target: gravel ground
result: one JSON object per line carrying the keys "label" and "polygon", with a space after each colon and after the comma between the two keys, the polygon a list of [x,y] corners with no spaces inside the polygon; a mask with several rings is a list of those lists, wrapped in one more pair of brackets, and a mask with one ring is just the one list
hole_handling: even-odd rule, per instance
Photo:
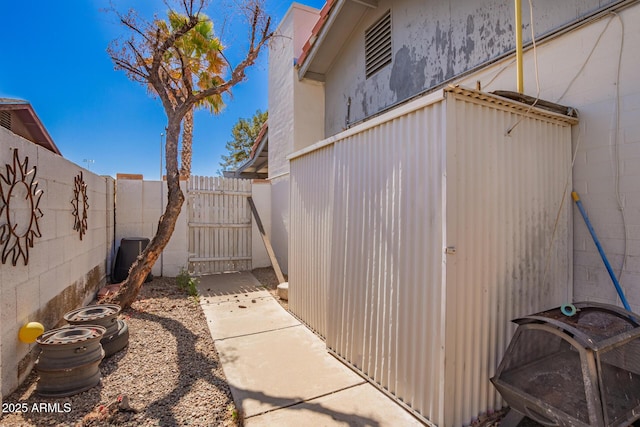
{"label": "gravel ground", "polygon": [[[145,284],[137,301],[128,309],[123,311],[122,316],[129,325],[130,338],[128,347],[103,361],[100,366],[102,377],[101,384],[85,392],[66,398],[43,398],[35,394],[37,375],[34,371],[16,392],[4,399],[3,403],[27,403],[28,412],[3,414],[0,422],[0,426],[101,426],[112,425],[135,426],[234,426],[238,424],[236,410],[203,314],[197,302],[176,286],[175,279],[156,278],[151,282]],[[35,412],[33,403],[58,403],[60,410],[56,412]],[[127,409],[126,400],[132,409]],[[117,401],[124,398],[124,404]]]}
{"label": "gravel ground", "polygon": [[[197,301],[178,288],[174,278],[156,278],[151,282],[145,284],[136,302],[120,315],[129,324],[130,338],[128,347],[103,361],[100,366],[102,377],[101,384],[85,392],[66,398],[43,398],[34,393],[38,376],[34,370],[18,390],[3,400],[4,404],[20,404],[27,407],[28,411],[0,415],[0,426],[112,426],[241,426],[239,418],[203,314]],[[272,267],[253,269],[253,274],[284,308],[288,310],[288,302],[278,299],[276,291],[278,281]],[[474,422],[473,427],[499,427],[504,410]],[[60,410],[53,412],[40,412],[33,410],[44,403],[57,404]],[[539,425],[527,419],[520,426],[533,427]]]}

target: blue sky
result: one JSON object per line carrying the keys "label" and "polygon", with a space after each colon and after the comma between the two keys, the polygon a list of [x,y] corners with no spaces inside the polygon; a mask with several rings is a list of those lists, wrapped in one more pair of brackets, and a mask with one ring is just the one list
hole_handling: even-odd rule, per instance
{"label": "blue sky", "polygon": [[[144,87],[129,80],[122,71],[115,71],[106,50],[111,40],[126,34],[113,14],[102,11],[110,5],[107,0],[47,1],[3,2],[0,37],[3,41],[3,54],[0,60],[0,97],[25,99],[30,102],[65,158],[98,174],[114,176],[118,173],[142,173],[146,179],[158,179],[160,170],[160,140],[166,121],[160,101],[150,96]],[[215,175],[220,168],[221,155],[226,154],[225,143],[231,139],[231,129],[240,117],[250,118],[257,109],[267,110],[267,56],[265,50],[257,64],[247,73],[248,79],[236,87],[223,112],[215,117],[204,110],[195,113],[193,175]],[[218,30],[225,28],[222,38],[230,60],[241,55],[246,47],[244,27],[240,27],[233,6],[235,0],[214,0],[206,13],[213,18]],[[134,7],[144,17],[166,16],[166,6],[160,0],[114,0],[113,5],[122,12]],[[291,0],[266,0],[266,8],[277,26],[291,4]],[[322,7],[324,0],[303,0],[304,4],[318,8]],[[225,10],[226,18],[213,12]]]}

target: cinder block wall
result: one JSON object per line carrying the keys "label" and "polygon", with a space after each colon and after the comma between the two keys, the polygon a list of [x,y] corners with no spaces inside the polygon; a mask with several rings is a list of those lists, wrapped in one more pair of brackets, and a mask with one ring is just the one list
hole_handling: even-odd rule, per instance
{"label": "cinder block wall", "polygon": [[[43,215],[37,222],[40,238],[34,235],[33,247],[29,247],[26,237],[14,239],[16,247],[28,253],[28,263],[21,257],[12,266],[11,255],[0,266],[0,375],[2,386],[2,395],[7,396],[29,374],[37,356],[37,344],[23,344],[18,339],[18,330],[29,321],[41,322],[47,330],[60,325],[63,314],[92,300],[96,292],[105,282],[109,271],[107,262],[113,250],[113,198],[114,182],[112,178],[98,176],[67,160],[0,127],[0,173],[14,183],[13,172],[8,172],[6,165],[14,168],[13,157],[15,149],[22,164],[28,156],[27,166],[18,166],[17,175],[21,181],[22,170],[30,170],[35,166],[36,191],[43,190],[37,206]],[[87,230],[81,240],[78,231],[73,230],[74,222],[72,201],[74,197],[74,179],[81,171],[87,186],[88,210]],[[11,186],[0,179],[5,198],[10,200],[7,208],[19,235],[24,235],[31,217],[30,204],[22,197],[8,197]],[[26,192],[26,185],[19,184],[11,191],[12,196]],[[0,217],[0,227],[8,224],[4,211]],[[31,184],[31,174],[25,180]],[[1,245],[0,256],[6,248]]]}
{"label": "cinder block wall", "polygon": [[[118,174],[116,188],[116,246],[119,247],[122,238],[142,237],[151,239],[156,233],[160,216],[166,207],[167,199],[167,193],[166,182],[156,181],[144,181],[142,175],[134,175]],[[162,257],[158,259],[152,269],[152,275],[173,277],[177,276],[182,268],[186,268],[188,260],[188,217],[186,211],[187,207],[185,202],[168,245],[164,249]],[[181,181],[181,188],[186,198],[186,181]]]}

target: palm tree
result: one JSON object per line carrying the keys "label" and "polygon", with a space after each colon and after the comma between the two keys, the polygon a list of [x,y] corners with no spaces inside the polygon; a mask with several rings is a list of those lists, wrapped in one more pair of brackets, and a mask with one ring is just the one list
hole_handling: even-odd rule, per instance
{"label": "palm tree", "polygon": [[[174,49],[167,51],[165,56],[166,68],[180,88],[182,97],[186,98],[189,92],[197,89],[204,90],[222,83],[221,75],[226,67],[222,53],[223,47],[219,39],[214,36],[212,21],[205,14],[198,14],[199,22],[182,37],[176,41]],[[219,113],[224,106],[221,94],[216,94],[199,101],[185,114],[182,125],[182,139],[180,176],[189,177],[191,169],[193,132],[193,120],[195,108],[201,108],[205,107],[215,114]],[[168,34],[172,31],[176,31],[188,24],[188,17],[170,10],[168,14],[168,23],[161,20],[156,22],[158,28]],[[197,77],[197,87],[194,88],[194,76]]]}
{"label": "palm tree", "polygon": [[[201,101],[209,98],[222,104],[219,96],[230,92],[233,87],[246,79],[246,72],[257,60],[261,51],[272,37],[271,19],[265,14],[261,0],[241,0],[237,2],[247,13],[248,44],[244,55],[236,65],[223,64],[220,42],[216,39],[216,48],[202,56],[200,65],[195,67],[175,45],[203,20],[201,12],[208,2],[204,0],[180,0],[179,5],[188,18],[187,23],[176,30],[169,30],[166,25],[161,29],[155,21],[151,23],[140,19],[134,10],[126,14],[115,12],[120,22],[127,31],[129,37],[116,39],[108,48],[108,52],[116,68],[124,71],[131,80],[142,84],[159,97],[167,119],[165,150],[167,184],[167,203],[158,223],[157,231],[146,248],[133,264],[128,275],[117,294],[107,298],[105,302],[117,303],[122,307],[127,307],[134,301],[153,265],[169,242],[185,199],[179,183],[178,150],[181,124],[185,114]],[[207,74],[209,69],[219,73]],[[187,74],[193,77],[190,82]]]}

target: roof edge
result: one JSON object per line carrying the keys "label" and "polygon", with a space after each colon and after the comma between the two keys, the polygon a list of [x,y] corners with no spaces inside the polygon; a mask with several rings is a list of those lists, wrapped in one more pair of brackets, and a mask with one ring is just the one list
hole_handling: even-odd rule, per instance
{"label": "roof edge", "polygon": [[303,46],[302,53],[297,61],[298,73],[299,80],[304,77],[318,49],[334,22],[338,14],[347,0],[327,0],[320,12],[318,20],[314,26],[308,39]]}
{"label": "roof edge", "polygon": [[27,101],[18,99],[0,98],[0,110],[5,111],[25,111],[33,121],[37,135],[32,136],[37,140],[32,142],[61,156],[62,154],[49,133],[35,111],[32,105]]}

